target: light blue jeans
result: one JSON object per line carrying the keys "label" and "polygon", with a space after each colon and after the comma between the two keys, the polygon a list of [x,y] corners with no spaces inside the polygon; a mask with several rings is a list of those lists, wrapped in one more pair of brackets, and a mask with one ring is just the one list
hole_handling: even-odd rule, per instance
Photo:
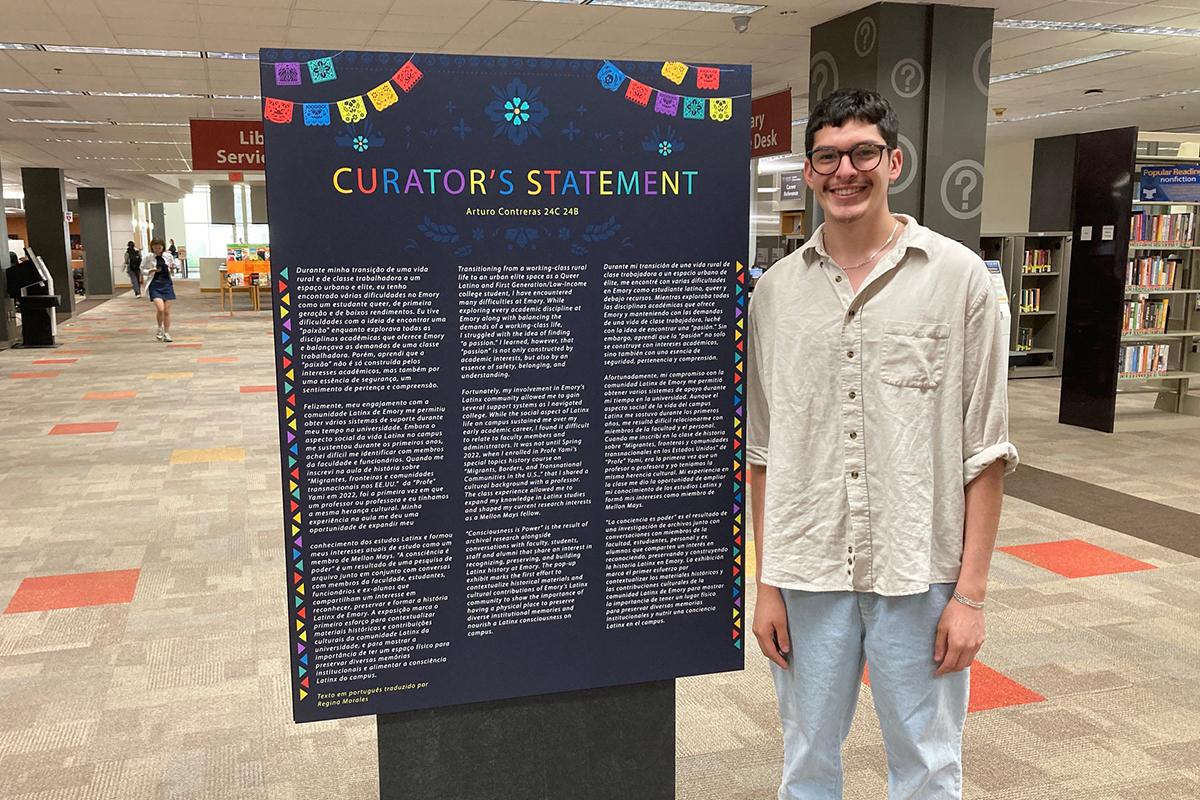
{"label": "light blue jeans", "polygon": [[869,663],[869,679],[888,758],[888,800],[953,800],[961,797],[961,742],[969,698],[969,670],[937,677],[933,653],[938,622],[952,596],[953,584],[934,584],[927,593],[893,598],[865,592],[807,592],[782,589],[787,610],[791,651],[788,670],[772,664],[783,731],[785,758],[779,800],[841,800],[843,789],[842,747],[854,716],[865,663]]}

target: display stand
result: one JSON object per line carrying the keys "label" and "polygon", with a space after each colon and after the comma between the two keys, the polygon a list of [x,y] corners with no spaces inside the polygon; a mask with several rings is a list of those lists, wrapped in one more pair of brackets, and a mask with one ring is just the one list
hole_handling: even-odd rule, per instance
{"label": "display stand", "polygon": [[400,713],[377,715],[380,800],[524,800],[543,797],[558,800],[611,800],[615,798],[670,800],[675,797],[675,681],[662,681]]}

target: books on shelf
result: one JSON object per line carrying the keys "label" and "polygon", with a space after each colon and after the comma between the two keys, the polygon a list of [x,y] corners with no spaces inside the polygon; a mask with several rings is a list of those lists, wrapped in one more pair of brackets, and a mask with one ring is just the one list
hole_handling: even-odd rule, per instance
{"label": "books on shelf", "polygon": [[1192,246],[1195,241],[1195,213],[1151,214],[1136,210],[1131,219],[1131,230],[1130,237],[1132,245],[1171,246]]}
{"label": "books on shelf", "polygon": [[1017,339],[1015,347],[1016,351],[1028,351],[1032,349],[1033,345],[1033,329],[1028,327],[1019,327],[1017,330]]}
{"label": "books on shelf", "polygon": [[1170,348],[1169,344],[1122,345],[1120,360],[1120,377],[1149,377],[1167,372]]}
{"label": "books on shelf", "polygon": [[1178,260],[1174,258],[1168,258],[1159,256],[1142,258],[1130,259],[1127,264],[1126,287],[1130,290],[1174,289],[1175,277]]}
{"label": "books on shelf", "polygon": [[1029,289],[1023,289],[1021,295],[1020,310],[1024,312],[1035,312],[1040,310],[1041,288],[1031,288]]}
{"label": "books on shelf", "polygon": [[1022,272],[1025,274],[1031,274],[1051,272],[1053,268],[1052,261],[1051,250],[1047,249],[1028,249],[1024,251],[1024,259],[1022,265]]}
{"label": "books on shelf", "polygon": [[1124,304],[1124,311],[1122,333],[1165,333],[1168,312],[1169,300],[1140,298],[1132,300],[1127,300]]}

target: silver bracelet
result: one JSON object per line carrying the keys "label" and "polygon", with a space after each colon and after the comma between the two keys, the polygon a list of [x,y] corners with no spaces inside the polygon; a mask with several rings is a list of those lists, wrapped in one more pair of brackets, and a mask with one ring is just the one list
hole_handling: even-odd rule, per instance
{"label": "silver bracelet", "polygon": [[957,601],[965,605],[974,609],[981,610],[985,608],[985,601],[976,601],[969,599],[961,594],[957,589],[953,589],[953,598]]}

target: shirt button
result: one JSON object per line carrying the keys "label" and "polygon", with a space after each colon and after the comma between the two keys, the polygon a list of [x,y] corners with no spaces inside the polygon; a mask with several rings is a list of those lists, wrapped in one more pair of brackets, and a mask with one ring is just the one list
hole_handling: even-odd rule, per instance
{"label": "shirt button", "polygon": [[851,557],[847,559],[848,566],[853,564],[853,558]]}
{"label": "shirt button", "polygon": [[856,392],[852,391],[850,391],[848,395],[850,399],[855,399],[856,397]]}
{"label": "shirt button", "polygon": [[859,437],[858,436],[857,432],[850,432],[849,437],[851,439],[856,439]]}
{"label": "shirt button", "polygon": [[840,276],[836,276],[835,279],[835,281],[839,283],[842,282],[842,277]]}
{"label": "shirt button", "polygon": [[854,357],[854,351],[850,350],[852,351],[847,351],[847,355],[849,359]]}
{"label": "shirt button", "polygon": [[848,552],[851,553],[853,553],[853,547],[851,546],[848,547]]}
{"label": "shirt button", "polygon": [[852,471],[850,474],[851,478],[857,480],[860,474],[856,471]]}
{"label": "shirt button", "polygon": [[855,316],[856,312],[855,310],[851,310],[848,312],[848,316],[852,318],[853,317]]}

